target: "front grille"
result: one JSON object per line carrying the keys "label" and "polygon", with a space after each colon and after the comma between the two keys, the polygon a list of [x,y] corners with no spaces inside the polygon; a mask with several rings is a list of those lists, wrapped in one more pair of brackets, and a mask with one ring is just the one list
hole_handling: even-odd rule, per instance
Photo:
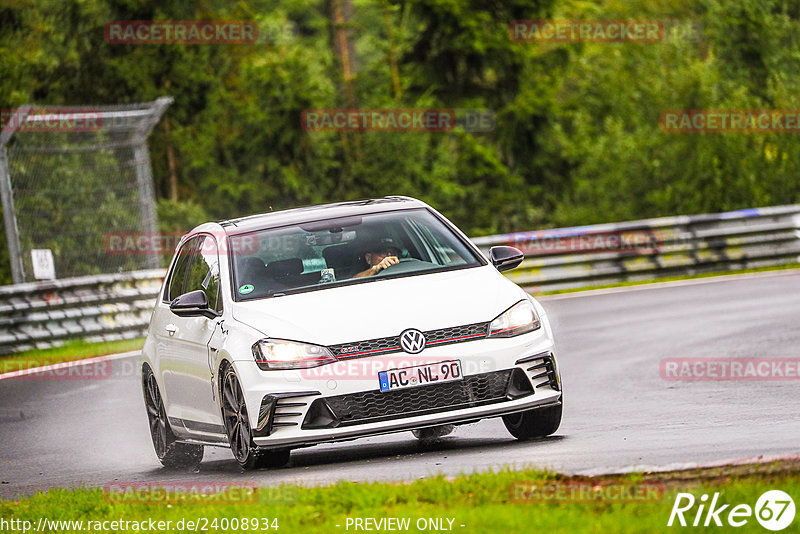
{"label": "front grille", "polygon": [[389,352],[396,352],[401,350],[399,344],[399,336],[393,336],[352,343],[346,343],[327,347],[334,356],[344,358],[362,356],[378,353]]}
{"label": "front grille", "polygon": [[425,332],[424,333],[426,340],[426,346],[433,344],[447,344],[447,342],[453,342],[466,341],[470,339],[474,339],[485,336],[488,330],[488,323],[477,323],[475,324],[446,328]]}
{"label": "front grille", "polygon": [[[397,352],[402,352],[398,335],[394,336],[379,338],[363,341],[339,344],[327,347],[336,357],[343,359],[360,357]],[[484,338],[488,330],[488,322],[439,329],[423,332],[426,339],[425,347],[442,345],[467,341]]]}
{"label": "front grille", "polygon": [[[520,368],[468,376],[460,381],[435,384],[385,392],[373,391],[322,398],[314,401],[301,428],[335,427],[369,423],[479,406],[501,402],[534,392]],[[513,395],[509,394],[510,381],[513,385]],[[512,373],[518,373],[522,377],[515,377],[512,383]],[[520,393],[519,384],[528,389]]]}

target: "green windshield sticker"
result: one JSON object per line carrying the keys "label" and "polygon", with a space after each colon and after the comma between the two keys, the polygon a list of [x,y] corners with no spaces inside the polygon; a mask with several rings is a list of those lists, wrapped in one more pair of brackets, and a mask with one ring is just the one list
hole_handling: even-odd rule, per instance
{"label": "green windshield sticker", "polygon": [[254,289],[254,285],[247,284],[242,286],[239,289],[239,293],[242,294],[247,294],[251,293]]}

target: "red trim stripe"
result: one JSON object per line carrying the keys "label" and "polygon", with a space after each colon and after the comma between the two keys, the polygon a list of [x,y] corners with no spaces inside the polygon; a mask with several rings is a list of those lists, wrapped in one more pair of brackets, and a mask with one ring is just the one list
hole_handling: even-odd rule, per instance
{"label": "red trim stripe", "polygon": [[398,350],[402,347],[397,346],[395,347],[390,347],[382,349],[378,349],[370,351],[364,351],[352,353],[345,354],[341,354],[336,358],[344,358],[359,355],[390,351]]}
{"label": "red trim stripe", "polygon": [[[393,351],[400,351],[402,347],[398,346],[381,349],[378,349],[370,351],[363,351],[345,354],[341,354],[336,358],[344,359],[350,357],[375,353]],[[480,337],[485,337],[487,333],[480,333],[471,335],[445,339],[436,341],[426,342],[426,346],[431,345],[435,345],[443,343],[475,338]]]}

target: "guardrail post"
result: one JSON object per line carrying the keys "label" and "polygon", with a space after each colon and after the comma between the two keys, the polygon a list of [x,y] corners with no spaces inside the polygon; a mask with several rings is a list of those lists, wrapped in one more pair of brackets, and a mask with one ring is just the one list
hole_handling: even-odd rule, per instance
{"label": "guardrail post", "polygon": [[[795,226],[795,235],[799,243],[800,241],[800,212],[793,217],[793,222]],[[795,259],[796,262],[800,262],[800,255],[798,255]]]}

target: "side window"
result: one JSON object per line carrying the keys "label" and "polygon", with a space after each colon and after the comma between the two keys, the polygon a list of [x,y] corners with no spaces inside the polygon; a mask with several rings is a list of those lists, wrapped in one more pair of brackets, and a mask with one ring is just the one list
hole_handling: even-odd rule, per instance
{"label": "side window", "polygon": [[200,236],[197,246],[193,248],[186,278],[186,284],[184,292],[189,292],[202,289],[206,294],[210,310],[221,311],[222,307],[220,296],[220,288],[219,263],[217,245],[213,237],[207,236]]}
{"label": "side window", "polygon": [[173,269],[166,297],[166,300],[171,301],[185,292],[183,289],[185,285],[187,266],[192,255],[192,251],[196,246],[199,238],[195,237],[187,241],[178,252],[178,256]]}

